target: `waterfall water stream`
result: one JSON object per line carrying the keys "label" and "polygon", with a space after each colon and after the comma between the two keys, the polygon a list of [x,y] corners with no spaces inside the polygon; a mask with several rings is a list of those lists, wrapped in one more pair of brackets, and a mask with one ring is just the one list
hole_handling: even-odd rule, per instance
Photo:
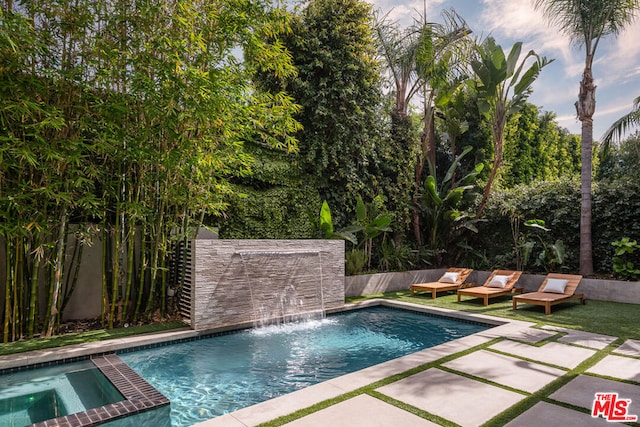
{"label": "waterfall water stream", "polygon": [[322,260],[320,251],[244,251],[236,253],[240,258],[253,309],[253,321],[256,326],[262,326],[280,323],[320,318],[324,316],[324,308],[322,278]]}

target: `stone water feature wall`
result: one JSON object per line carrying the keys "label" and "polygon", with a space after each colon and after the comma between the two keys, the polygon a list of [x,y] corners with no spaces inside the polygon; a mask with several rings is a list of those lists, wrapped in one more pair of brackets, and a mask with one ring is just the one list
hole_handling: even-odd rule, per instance
{"label": "stone water feature wall", "polygon": [[303,313],[316,312],[344,306],[345,293],[344,280],[344,241],[334,240],[237,240],[197,239],[192,241],[192,281],[189,291],[190,318],[192,329],[201,330],[259,322],[268,318],[286,318]]}

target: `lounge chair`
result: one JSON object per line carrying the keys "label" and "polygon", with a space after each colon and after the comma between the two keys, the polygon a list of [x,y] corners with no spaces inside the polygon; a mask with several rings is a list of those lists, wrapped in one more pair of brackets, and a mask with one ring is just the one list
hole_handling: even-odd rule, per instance
{"label": "lounge chair", "polygon": [[551,306],[575,299],[580,299],[582,304],[586,304],[584,294],[576,294],[575,292],[582,278],[582,275],[573,275],[553,273],[549,273],[544,280],[537,292],[530,292],[513,298],[513,310],[517,310],[517,302],[544,306],[546,315],[551,314]]}
{"label": "lounge chair", "polygon": [[414,296],[415,291],[431,292],[432,298],[436,298],[438,291],[447,291],[456,290],[463,286],[466,279],[474,269],[460,268],[450,268],[435,282],[412,284],[410,288],[411,292],[411,296]]}
{"label": "lounge chair", "polygon": [[524,289],[523,287],[516,288],[515,286],[522,273],[521,271],[503,270],[494,270],[482,286],[473,287],[464,289],[459,289],[457,292],[457,298],[459,303],[461,300],[461,296],[470,296],[483,299],[483,305],[487,306],[489,302],[489,298],[492,298],[517,292],[523,293]]}

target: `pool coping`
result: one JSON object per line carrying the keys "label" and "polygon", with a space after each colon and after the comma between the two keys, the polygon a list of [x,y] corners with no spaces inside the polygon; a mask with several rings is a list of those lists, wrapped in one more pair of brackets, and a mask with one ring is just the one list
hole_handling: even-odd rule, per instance
{"label": "pool coping", "polygon": [[[409,302],[401,302],[382,299],[374,299],[366,301],[346,304],[339,308],[327,310],[327,315],[369,307],[382,306],[419,312],[427,314],[486,324],[492,327],[483,331],[345,375],[208,420],[195,424],[201,427],[228,427],[257,425],[308,407],[325,400],[337,397],[378,381],[407,371],[413,368],[471,348],[508,334],[529,328],[536,323],[500,318],[422,305]],[[66,346],[62,348],[47,349],[0,357],[0,374],[70,362],[91,359],[101,371],[105,369],[110,373],[104,375],[117,375],[111,382],[120,381],[137,377],[167,401],[153,394],[147,400],[160,402],[153,408],[169,404],[169,400],[147,383],[113,353],[133,348],[137,349],[172,341],[197,339],[203,336],[250,327],[246,323],[199,331],[187,329]],[[111,419],[151,409],[152,407],[141,409],[129,400],[114,403],[107,413],[114,415]],[[96,424],[71,424],[51,423],[55,419],[34,424],[33,427],[64,426],[82,427]],[[117,377],[125,370],[130,371],[123,377]],[[61,418],[72,417],[81,413],[77,413]],[[109,369],[110,364],[119,368]],[[97,423],[106,422],[104,418]]]}

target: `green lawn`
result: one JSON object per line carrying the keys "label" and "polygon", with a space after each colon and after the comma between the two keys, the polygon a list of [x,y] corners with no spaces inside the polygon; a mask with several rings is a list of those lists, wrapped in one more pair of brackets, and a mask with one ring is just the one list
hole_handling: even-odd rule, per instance
{"label": "green lawn", "polygon": [[107,330],[103,329],[79,333],[74,333],[51,337],[52,338],[39,338],[8,343],[4,344],[0,344],[0,355],[6,355],[41,349],[59,347],[67,345],[78,344],[97,341],[120,338],[130,336],[163,331],[188,327],[185,323],[177,321],[162,323],[156,323],[138,326],[133,326],[125,328],[116,328]]}
{"label": "green lawn", "polygon": [[504,318],[557,326],[614,336],[625,339],[640,339],[640,324],[637,320],[640,316],[640,305],[588,300],[586,305],[581,305],[577,300],[553,306],[551,315],[545,315],[543,307],[524,304],[518,304],[518,309],[513,312],[511,298],[508,296],[491,299],[488,306],[484,307],[481,300],[468,297],[464,297],[461,303],[457,303],[457,295],[453,293],[443,293],[433,300],[429,294],[418,294],[411,298],[409,290],[402,290],[353,298],[349,298],[347,302],[356,302],[374,298],[380,298],[422,304],[429,306],[482,314]]}

